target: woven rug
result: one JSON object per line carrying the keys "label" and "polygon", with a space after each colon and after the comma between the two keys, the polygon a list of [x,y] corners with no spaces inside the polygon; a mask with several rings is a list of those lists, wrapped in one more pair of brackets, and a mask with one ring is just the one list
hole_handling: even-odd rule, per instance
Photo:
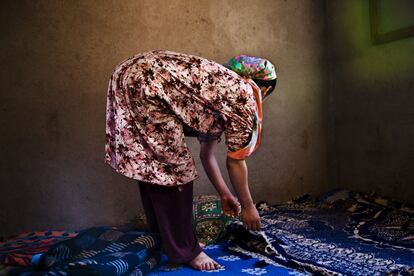
{"label": "woven rug", "polygon": [[389,272],[398,275],[414,275],[414,208],[373,194],[366,195],[345,190],[336,190],[315,198],[307,194],[283,204],[273,205],[263,202],[257,204],[263,225],[263,231],[256,233],[245,231],[239,222],[232,223],[229,227],[228,246],[230,250],[259,258],[269,263],[286,266],[313,275],[384,275]]}

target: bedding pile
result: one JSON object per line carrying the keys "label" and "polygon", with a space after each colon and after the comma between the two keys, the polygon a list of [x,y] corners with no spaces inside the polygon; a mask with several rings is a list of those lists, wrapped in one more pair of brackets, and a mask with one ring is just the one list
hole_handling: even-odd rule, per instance
{"label": "bedding pile", "polygon": [[4,268],[0,273],[12,275],[107,275],[145,275],[159,263],[160,255],[160,242],[158,236],[147,232],[133,231],[116,227],[103,226],[89,228],[79,232],[76,237],[58,242],[53,245],[44,253],[39,253],[31,256],[31,265],[18,267]]}
{"label": "bedding pile", "polygon": [[10,237],[4,242],[0,242],[0,264],[7,265],[27,266],[31,264],[33,255],[39,254],[47,252],[51,246],[61,241],[75,237],[78,233],[78,231],[64,230],[52,230],[50,231],[45,231],[25,232]]}
{"label": "bedding pile", "polygon": [[317,198],[313,198],[307,194],[283,204],[273,205],[263,202],[256,204],[263,222],[262,232],[256,233],[245,231],[239,222],[232,223],[228,228],[228,246],[230,250],[258,258],[272,264],[281,265],[314,275],[384,275],[389,272],[395,275],[414,275],[414,208],[394,201],[371,194],[354,193],[346,190],[334,190]]}

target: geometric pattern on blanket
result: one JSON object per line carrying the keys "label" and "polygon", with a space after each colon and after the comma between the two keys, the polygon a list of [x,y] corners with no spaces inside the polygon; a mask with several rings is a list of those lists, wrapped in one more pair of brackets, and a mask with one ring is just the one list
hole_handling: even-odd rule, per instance
{"label": "geometric pattern on blanket", "polygon": [[52,245],[64,240],[75,237],[78,233],[78,231],[72,230],[48,230],[44,231],[26,232],[8,237],[4,242],[0,242],[0,264],[10,265],[27,266],[31,265],[33,255],[47,252]]}
{"label": "geometric pattern on blanket", "polygon": [[263,202],[257,204],[262,223],[262,232],[256,233],[246,231],[239,222],[232,223],[228,228],[229,234],[228,248],[233,251],[257,257],[269,263],[282,265],[312,274],[329,275],[383,275],[390,273],[401,275],[414,275],[414,250],[413,246],[414,236],[413,228],[414,208],[373,194],[354,193],[346,190],[335,190],[324,194],[318,198],[313,198],[307,194],[282,204],[273,205]]}
{"label": "geometric pattern on blanket", "polygon": [[163,254],[160,265],[148,274],[148,276],[183,276],[187,275],[196,276],[210,275],[231,276],[239,275],[244,276],[305,276],[308,274],[301,273],[289,268],[281,266],[268,265],[262,261],[233,252],[228,252],[225,248],[226,244],[225,240],[221,240],[214,244],[207,245],[204,249],[207,255],[219,263],[222,266],[218,269],[210,271],[197,271],[185,265],[168,265],[166,256]]}
{"label": "geometric pattern on blanket", "polygon": [[371,243],[375,243],[379,248],[388,247],[398,249],[410,249],[414,253],[414,208],[383,198],[370,195],[356,194],[353,197],[355,202],[350,208],[352,212],[349,216],[350,222],[348,225],[349,231],[353,233],[355,238]]}
{"label": "geometric pattern on blanket", "polygon": [[125,230],[118,227],[102,226],[89,228],[81,232],[74,238],[63,241],[52,246],[48,252],[33,257],[33,264],[36,269],[44,271],[44,275],[145,275],[158,264],[160,257],[160,244],[158,236],[147,232]]}
{"label": "geometric pattern on blanket", "polygon": [[221,202],[220,198],[215,195],[195,195],[193,198],[193,227],[198,241],[207,244],[215,243],[220,239],[226,234],[227,225],[231,222],[237,219],[239,217],[233,218],[228,216],[224,214],[222,209]]}

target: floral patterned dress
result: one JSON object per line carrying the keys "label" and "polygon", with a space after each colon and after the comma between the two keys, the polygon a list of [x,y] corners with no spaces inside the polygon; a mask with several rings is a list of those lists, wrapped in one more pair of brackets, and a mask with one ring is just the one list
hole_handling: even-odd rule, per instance
{"label": "floral patterned dress", "polygon": [[200,57],[168,51],[157,50],[136,55],[125,60],[116,66],[110,79],[107,94],[106,127],[105,162],[121,174],[127,177],[154,184],[173,186],[186,184],[198,177],[193,158],[183,136],[197,136],[200,141],[208,139],[219,139],[223,131],[228,152],[228,157],[236,159],[244,159],[257,149],[260,143],[260,133],[262,117],[260,89],[249,79],[245,78],[217,63]]}

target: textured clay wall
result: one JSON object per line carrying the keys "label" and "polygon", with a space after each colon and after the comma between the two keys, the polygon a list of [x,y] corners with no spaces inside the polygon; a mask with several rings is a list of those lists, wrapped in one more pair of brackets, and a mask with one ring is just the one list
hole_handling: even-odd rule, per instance
{"label": "textured clay wall", "polygon": [[[326,151],[327,113],[327,93],[325,74],[323,1],[198,1],[188,0],[166,1],[3,1],[0,18],[1,93],[0,104],[1,145],[0,182],[0,236],[27,230],[61,227],[79,229],[95,225],[123,223],[134,217],[141,207],[136,182],[117,174],[102,162],[104,157],[106,91],[109,78],[114,66],[122,60],[137,53],[154,49],[166,49],[203,56],[221,62],[235,55],[243,53],[267,57],[277,65],[280,78],[276,94],[264,104],[264,126],[262,147],[248,160],[251,190],[256,200],[283,201],[306,192],[317,193],[327,189],[327,155]],[[198,158],[198,142],[193,138],[188,140],[196,160],[200,176],[195,185],[195,194],[215,193],[200,165]],[[217,155],[227,180],[224,163],[225,151],[223,142]]]}
{"label": "textured clay wall", "polygon": [[332,108],[333,112],[335,142],[333,146],[336,150],[336,162],[333,162],[332,170],[336,176],[335,185],[365,192],[373,191],[385,196],[389,196],[408,203],[414,203],[414,87],[414,38],[409,38],[385,44],[373,45],[370,40],[369,1],[354,0],[350,1],[327,1],[330,61],[330,89],[333,100]]}

